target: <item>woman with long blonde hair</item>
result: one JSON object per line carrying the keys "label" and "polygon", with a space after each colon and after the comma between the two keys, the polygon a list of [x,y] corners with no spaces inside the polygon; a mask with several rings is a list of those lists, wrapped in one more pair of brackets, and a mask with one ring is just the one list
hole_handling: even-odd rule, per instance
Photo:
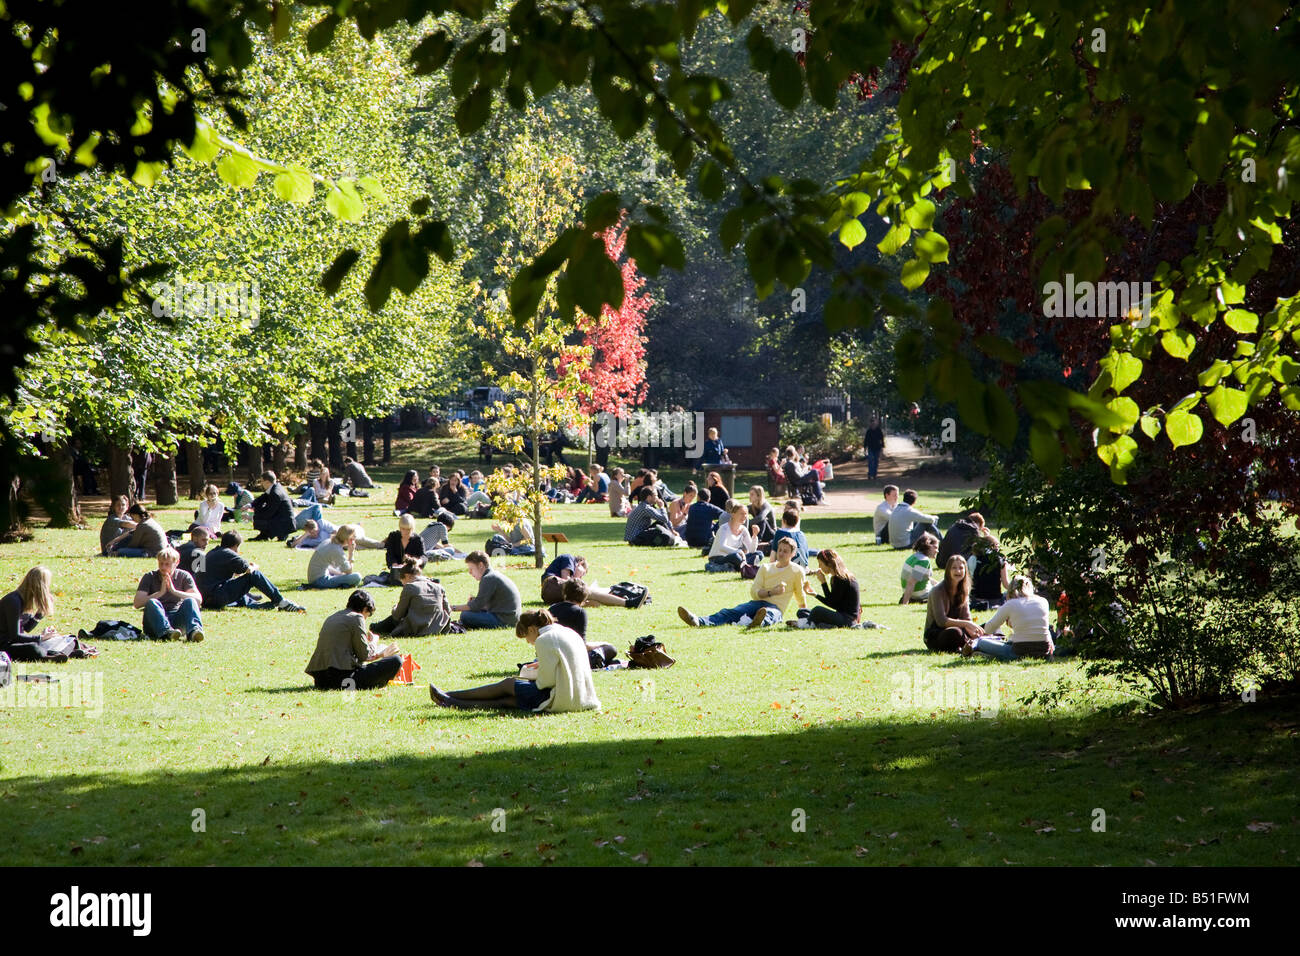
{"label": "woman with long blonde hair", "polygon": [[54,605],[51,571],[43,566],[37,566],[28,571],[17,589],[0,598],[0,648],[16,660],[36,660],[42,657],[37,646],[42,640],[57,636],[57,630],[51,625],[41,632],[35,630],[40,620],[53,613]]}

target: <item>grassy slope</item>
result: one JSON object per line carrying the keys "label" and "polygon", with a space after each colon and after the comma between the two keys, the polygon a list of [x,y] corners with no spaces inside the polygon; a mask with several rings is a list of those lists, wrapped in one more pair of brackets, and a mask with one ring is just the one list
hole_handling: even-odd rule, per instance
{"label": "grassy slope", "polygon": [[[814,546],[842,546],[862,584],[869,616],[891,630],[743,633],[734,628],[688,631],[674,616],[678,602],[704,613],[745,598],[748,586],[735,575],[705,575],[697,552],[629,549],[603,506],[566,506],[554,515],[602,584],[627,579],[648,583],[656,601],[643,611],[594,610],[591,635],[624,646],[639,634],[656,633],[680,663],[670,671],[597,674],[603,712],[529,719],[512,714],[436,711],[424,690],[429,678],[450,689],[498,679],[527,657],[527,646],[506,631],[402,640],[423,667],[417,685],[355,695],[314,693],[302,671],[322,616],[341,605],[342,593],[289,592],[310,610],[306,616],[242,610],[206,614],[208,641],[202,645],[100,644],[101,657],[43,670],[103,673],[104,713],[24,708],[0,710],[0,839],[7,864],[338,864],[508,862],[710,864],[799,863],[1287,864],[1300,852],[1296,814],[1295,711],[1263,703],[1195,717],[1117,718],[1082,707],[1048,716],[1015,703],[1025,692],[1052,684],[1071,664],[971,662],[925,653],[918,640],[923,609],[896,606],[897,555],[865,543],[865,521],[811,512],[804,526]],[[129,596],[148,561],[93,558],[98,521],[91,532],[42,531],[36,541],[0,550],[0,584],[7,592],[34,562],[52,566],[61,592],[54,622],[70,628],[111,617],[136,618]],[[1001,709],[995,720],[963,715],[960,708],[895,706],[892,693],[919,673],[1001,678]],[[360,519],[374,537],[392,528],[390,474],[384,491],[368,500],[347,500],[330,515]],[[276,544],[249,544],[244,549],[278,583],[297,583],[307,559]],[[456,603],[468,596],[472,582],[460,564],[435,568]],[[537,574],[527,558],[506,565],[530,602],[537,602]],[[482,545],[488,523],[465,521],[451,535],[462,550]],[[961,488],[926,494],[921,505],[951,512]],[[1090,829],[1095,807],[1106,810],[1106,833]],[[206,813],[206,833],[191,828],[196,808]],[[397,591],[375,590],[383,614]],[[492,829],[496,807],[505,811],[505,832]],[[165,527],[183,526],[180,510],[165,514]],[[1098,688],[1097,703],[1115,701],[1114,692]],[[363,552],[362,571],[382,559]],[[806,832],[792,829],[803,810]]]}

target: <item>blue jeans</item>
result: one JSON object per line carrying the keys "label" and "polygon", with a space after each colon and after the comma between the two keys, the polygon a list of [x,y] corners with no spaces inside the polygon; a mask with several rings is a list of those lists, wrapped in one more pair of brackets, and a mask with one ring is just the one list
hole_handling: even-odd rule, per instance
{"label": "blue jeans", "polygon": [[478,629],[495,629],[508,627],[495,613],[484,611],[463,611],[460,615],[460,622],[467,630]]}
{"label": "blue jeans", "polygon": [[[910,531],[908,547],[914,546],[923,534],[928,533],[942,541],[943,536],[935,523],[928,523],[924,525],[918,523],[913,525]],[[894,547],[900,547],[896,543]]]}
{"label": "blue jeans", "polygon": [[143,609],[143,629],[146,636],[152,639],[162,638],[169,629],[175,628],[187,636],[202,625],[198,605],[193,599],[187,598],[171,611],[167,611],[157,599],[149,601]]}
{"label": "blue jeans", "polygon": [[252,589],[256,588],[274,604],[279,604],[283,599],[281,594],[260,570],[235,577],[219,584],[205,596],[205,603],[214,608],[220,608],[235,604],[247,606],[251,603],[247,596]]}
{"label": "blue jeans", "polygon": [[320,504],[312,504],[297,512],[294,518],[294,522],[296,530],[302,530],[308,519],[319,522],[323,520],[323,513]]}
{"label": "blue jeans", "polygon": [[981,637],[974,643],[974,650],[991,657],[1006,661],[1016,660],[1018,656],[1012,643],[1004,640],[986,637]]}
{"label": "blue jeans", "polygon": [[150,557],[155,556],[150,552],[142,548],[119,547],[109,552],[110,556],[131,558]]}
{"label": "blue jeans", "polygon": [[778,607],[768,602],[753,600],[731,608],[724,608],[713,614],[699,619],[701,626],[714,626],[737,623],[743,616],[748,616],[766,626],[778,623],[781,619],[781,613]]}
{"label": "blue jeans", "polygon": [[866,453],[870,480],[874,480],[877,475],[880,454],[879,450],[871,449],[867,449]]}
{"label": "blue jeans", "polygon": [[361,584],[362,577],[357,571],[352,573],[331,576],[325,575],[309,583],[310,587],[319,589],[355,588]]}

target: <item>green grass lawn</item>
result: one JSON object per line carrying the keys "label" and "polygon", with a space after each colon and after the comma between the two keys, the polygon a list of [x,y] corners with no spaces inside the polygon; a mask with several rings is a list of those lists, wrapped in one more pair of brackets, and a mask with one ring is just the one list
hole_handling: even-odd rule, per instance
{"label": "green grass lawn", "polygon": [[[594,609],[590,635],[625,648],[637,635],[656,633],[679,663],[670,670],[602,672],[594,676],[603,711],[535,717],[483,711],[449,712],[430,705],[427,682],[453,689],[500,679],[529,657],[528,645],[504,631],[400,640],[422,667],[416,685],[355,694],[315,692],[303,671],[322,617],[343,604],[345,592],[287,591],[307,615],[244,610],[205,613],[206,643],[99,643],[99,658],[23,669],[102,676],[103,709],[0,707],[0,841],[9,864],[624,864],[1289,864],[1297,855],[1296,708],[1264,702],[1195,715],[1117,716],[1102,709],[1124,698],[1109,686],[1051,715],[1017,702],[1078,665],[973,661],[926,653],[919,638],[924,608],[897,606],[899,554],[868,543],[868,520],[811,512],[803,525],[813,546],[842,548],[862,585],[868,616],[889,630],[741,632],[737,627],[689,630],[675,616],[679,602],[702,614],[748,598],[748,581],[704,573],[698,551],[630,549],[604,506],[561,506],[552,515],[602,585],[628,579],[649,585],[654,601],[642,610]],[[59,595],[54,623],[69,630],[116,616],[139,621],[129,604],[137,579],[154,561],[97,558],[98,514],[90,531],[39,531],[35,540],[0,550],[0,585],[7,593],[36,562],[52,567]],[[390,471],[383,492],[330,509],[331,520],[359,520],[375,538],[392,529]],[[307,554],[260,542],[243,551],[287,589],[302,581]],[[995,716],[931,696],[943,682],[998,693]],[[461,562],[433,567],[456,604],[469,597],[473,583]],[[532,607],[541,604],[531,558],[504,563]],[[483,546],[489,523],[466,520],[451,535],[462,550]],[[926,493],[921,505],[952,513],[964,488]],[[381,615],[396,601],[396,589],[373,589]],[[360,571],[379,570],[382,552],[360,552]],[[187,509],[164,512],[164,527],[183,527]]]}

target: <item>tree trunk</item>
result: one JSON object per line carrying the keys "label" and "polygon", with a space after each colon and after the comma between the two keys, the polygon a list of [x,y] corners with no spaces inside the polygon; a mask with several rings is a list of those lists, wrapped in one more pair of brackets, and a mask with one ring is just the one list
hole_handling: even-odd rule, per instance
{"label": "tree trunk", "polygon": [[186,441],[185,450],[189,474],[189,498],[194,499],[201,498],[206,484],[203,466],[203,449],[197,441]]}
{"label": "tree trunk", "polygon": [[48,526],[63,528],[79,526],[81,517],[73,469],[73,458],[70,448],[66,444],[50,449],[51,456],[58,466],[59,482],[66,482],[66,514],[51,514]]}
{"label": "tree trunk", "polygon": [[539,489],[540,481],[540,451],[541,425],[539,413],[540,387],[537,365],[535,361],[533,367],[532,400],[531,404],[532,416],[532,479],[530,491],[534,506],[534,532],[535,566],[538,570],[544,568],[544,553],[542,535],[542,496]]}
{"label": "tree trunk", "polygon": [[384,420],[382,434],[383,453],[382,462],[385,466],[391,462],[391,441],[392,437],[391,420],[391,416],[386,416]]}
{"label": "tree trunk", "polygon": [[370,417],[365,417],[362,422],[363,434],[363,454],[362,463],[367,466],[374,465],[375,447],[373,421]]}
{"label": "tree trunk", "polygon": [[239,464],[239,472],[245,479],[244,483],[246,487],[256,487],[262,471],[261,454],[260,448],[245,442],[240,442],[238,446]]}
{"label": "tree trunk", "polygon": [[273,445],[272,458],[272,470],[275,471],[278,477],[283,475],[287,469],[289,445],[287,441],[282,438]]}
{"label": "tree trunk", "polygon": [[310,437],[310,458],[322,460],[327,459],[328,451],[326,447],[326,422],[318,416],[309,416],[308,425]]}
{"label": "tree trunk", "polygon": [[162,507],[175,505],[178,501],[175,450],[172,449],[165,453],[161,451],[155,453],[153,466],[155,483],[155,504]]}
{"label": "tree trunk", "polygon": [[305,472],[307,468],[308,456],[307,452],[309,437],[305,431],[297,434],[294,438],[294,467],[297,472]]}
{"label": "tree trunk", "polygon": [[342,468],[343,445],[341,433],[342,423],[342,416],[332,416],[328,419],[327,426],[328,450],[328,465],[332,472],[341,472]]}
{"label": "tree trunk", "polygon": [[13,475],[8,481],[6,490],[7,494],[8,521],[7,536],[11,538],[15,538],[22,535],[25,529],[21,500],[22,480],[19,475]]}
{"label": "tree trunk", "polygon": [[110,462],[109,475],[110,493],[113,498],[123,495],[127,496],[129,500],[134,501],[134,483],[129,450],[113,443],[110,447]]}

